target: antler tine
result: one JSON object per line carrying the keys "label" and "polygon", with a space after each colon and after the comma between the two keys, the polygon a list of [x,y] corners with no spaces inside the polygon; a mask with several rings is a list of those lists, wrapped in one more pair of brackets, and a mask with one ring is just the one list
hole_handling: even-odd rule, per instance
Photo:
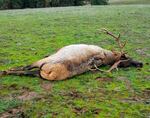
{"label": "antler tine", "polygon": [[102,27],[102,31],[107,34],[113,37],[113,39],[114,37],[116,41],[118,41],[120,37],[120,33],[118,37],[113,34],[111,33],[113,32],[109,32],[107,29],[103,28]]}
{"label": "antler tine", "polygon": [[122,45],[121,43],[122,46],[120,47],[124,48],[127,42],[126,40]]}
{"label": "antler tine", "polygon": [[119,32],[118,39],[119,39],[121,35],[120,34]]}
{"label": "antler tine", "polygon": [[125,47],[126,43],[125,41],[123,44],[122,44],[120,40],[120,36],[121,36],[119,33],[118,37],[113,34],[113,33],[108,31],[107,29],[103,28],[102,27],[102,31],[109,35],[113,37],[118,44],[118,45],[120,49],[121,53],[123,53],[123,48]]}

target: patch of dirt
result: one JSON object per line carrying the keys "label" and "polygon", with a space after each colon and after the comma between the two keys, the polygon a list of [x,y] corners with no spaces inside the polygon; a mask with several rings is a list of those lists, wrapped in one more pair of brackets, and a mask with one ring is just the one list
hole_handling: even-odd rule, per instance
{"label": "patch of dirt", "polygon": [[37,118],[43,118],[46,113],[42,111],[37,113]]}
{"label": "patch of dirt", "polygon": [[25,116],[23,110],[20,108],[14,108],[12,109],[11,109],[1,114],[0,113],[0,118],[24,118]]}
{"label": "patch of dirt", "polygon": [[24,101],[35,99],[40,99],[44,96],[33,91],[29,88],[25,86],[22,86],[20,90],[20,92],[21,94],[16,96],[17,99]]}
{"label": "patch of dirt", "polygon": [[73,99],[76,98],[82,98],[82,97],[81,93],[75,90],[73,90],[63,95],[68,96],[69,96],[73,98]]}
{"label": "patch of dirt", "polygon": [[102,82],[112,82],[114,80],[111,78],[105,78],[97,77],[96,80]]}
{"label": "patch of dirt", "polygon": [[52,118],[57,118],[57,117],[59,114],[60,113],[53,112],[52,114]]}
{"label": "patch of dirt", "polygon": [[118,77],[117,80],[122,81],[124,82],[126,87],[129,92],[134,93],[134,89],[132,87],[130,80],[127,79],[129,78],[123,77]]}
{"label": "patch of dirt", "polygon": [[10,84],[12,85],[8,86],[8,90],[18,90],[17,85],[18,84],[13,83],[15,84]]}
{"label": "patch of dirt", "polygon": [[96,108],[89,111],[87,108],[83,107],[75,107],[74,109],[73,107],[73,112],[78,115],[84,114],[84,113],[88,112],[92,112],[93,116],[94,114],[97,115],[98,114],[103,110]]}
{"label": "patch of dirt", "polygon": [[140,99],[136,97],[133,97],[129,98],[121,99],[121,102],[128,103],[142,103],[144,102]]}
{"label": "patch of dirt", "polygon": [[99,114],[102,110],[97,108],[95,110],[94,108],[91,112],[94,114]]}
{"label": "patch of dirt", "polygon": [[146,56],[150,57],[150,54],[149,54],[145,52],[149,49],[145,48],[141,48],[143,49],[136,49],[136,51],[139,55]]}
{"label": "patch of dirt", "polygon": [[73,110],[73,112],[77,114],[78,115],[84,114],[84,113],[88,111],[86,108],[82,107],[83,108],[77,107],[76,106]]}
{"label": "patch of dirt", "polygon": [[117,80],[122,81],[123,81],[125,85],[127,90],[132,94],[132,97],[121,99],[121,102],[134,103],[143,103],[144,101],[144,99],[136,93],[136,92],[133,88],[131,83],[129,79],[128,81],[128,78],[124,77],[118,77]]}
{"label": "patch of dirt", "polygon": [[52,89],[52,84],[50,83],[44,82],[42,81],[40,85],[45,91],[51,91]]}
{"label": "patch of dirt", "polygon": [[144,90],[143,89],[142,93],[137,95],[136,93],[133,93],[133,96],[129,98],[122,99],[121,102],[135,103],[141,103],[150,104],[150,88],[148,88]]}
{"label": "patch of dirt", "polygon": [[11,100],[15,98],[15,99],[24,100],[29,100],[40,96],[42,95],[37,95],[37,93],[33,92],[32,91],[29,87],[23,86],[19,87],[21,86],[18,86],[18,84],[14,83],[10,85],[0,85],[0,88],[1,90],[6,89],[10,90],[10,93],[7,95],[0,96],[1,99],[4,99]]}
{"label": "patch of dirt", "polygon": [[74,89],[73,89],[69,91],[61,91],[59,94],[59,95],[67,97],[70,97],[68,98],[72,100],[78,98],[83,98],[83,94],[80,92]]}
{"label": "patch of dirt", "polygon": [[150,88],[148,88],[142,91],[144,99],[145,98],[146,99],[150,99]]}
{"label": "patch of dirt", "polygon": [[0,88],[1,90],[7,87],[5,86],[7,85],[4,85],[0,84]]}
{"label": "patch of dirt", "polygon": [[23,86],[21,88],[22,91],[31,91],[31,89],[29,87]]}
{"label": "patch of dirt", "polygon": [[143,100],[145,104],[150,104],[150,88],[146,88],[146,89],[142,91],[141,97]]}
{"label": "patch of dirt", "polygon": [[110,92],[108,91],[104,88],[98,88],[98,92],[102,93],[103,94],[107,94],[105,93]]}
{"label": "patch of dirt", "polygon": [[21,95],[17,97],[19,100],[23,100],[24,101],[33,99],[39,97],[39,95],[35,92],[29,92],[27,91],[25,92]]}

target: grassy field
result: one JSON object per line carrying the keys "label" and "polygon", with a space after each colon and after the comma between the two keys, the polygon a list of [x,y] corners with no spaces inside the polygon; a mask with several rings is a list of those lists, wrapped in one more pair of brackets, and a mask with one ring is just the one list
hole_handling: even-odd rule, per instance
{"label": "grassy field", "polygon": [[122,40],[127,40],[126,50],[130,56],[138,60],[140,60],[144,63],[144,67],[140,69],[133,68],[121,69],[110,74],[108,74],[97,72],[88,72],[79,76],[74,77],[65,81],[53,81],[53,82],[31,77],[26,77],[8,76],[0,78],[0,116],[28,117],[38,118],[41,117],[47,118],[54,117],[60,117],[69,118],[78,117],[123,118],[146,118],[150,117],[150,60],[150,29],[150,5],[140,5],[118,6],[112,5],[114,6],[96,6],[56,8],[34,9],[14,10],[0,11],[0,70],[4,70],[13,67],[29,64],[42,58],[48,54],[52,54],[60,48],[66,45],[77,43],[95,44],[107,49],[111,49],[117,47],[116,44],[112,38],[103,34],[99,34],[96,30],[104,27],[112,31],[116,34],[121,33]]}
{"label": "grassy field", "polygon": [[128,4],[126,5],[135,4],[150,4],[150,0],[109,0],[109,4],[113,4],[117,5],[118,3],[118,5],[123,4]]}

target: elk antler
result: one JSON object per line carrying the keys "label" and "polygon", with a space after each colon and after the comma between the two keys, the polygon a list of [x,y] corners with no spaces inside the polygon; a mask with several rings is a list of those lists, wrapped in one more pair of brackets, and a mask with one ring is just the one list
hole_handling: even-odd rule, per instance
{"label": "elk antler", "polygon": [[101,30],[107,34],[113,37],[118,44],[118,45],[120,49],[121,54],[125,53],[123,51],[124,46],[125,48],[126,42],[126,41],[123,43],[121,43],[120,38],[120,34],[117,36],[115,36],[111,31],[110,33],[107,29],[103,28]]}
{"label": "elk antler", "polygon": [[124,54],[126,54],[123,50],[124,46],[125,48],[126,42],[126,40],[123,44],[120,40],[120,34],[117,36],[115,36],[111,31],[110,33],[107,29],[103,28],[100,30],[107,34],[113,37],[117,43],[120,49],[120,54],[121,52],[120,57],[120,59],[115,62],[110,68],[110,69],[106,71],[104,70],[99,69],[96,65],[94,65],[95,69],[100,71],[103,72],[110,72],[114,69],[117,69],[118,71],[118,65],[122,62],[127,61],[129,60],[121,60],[121,56]]}
{"label": "elk antler", "polygon": [[118,70],[118,66],[121,62],[125,62],[129,60],[120,60],[116,62],[110,67],[110,69],[106,71],[109,72],[110,72],[114,69]]}

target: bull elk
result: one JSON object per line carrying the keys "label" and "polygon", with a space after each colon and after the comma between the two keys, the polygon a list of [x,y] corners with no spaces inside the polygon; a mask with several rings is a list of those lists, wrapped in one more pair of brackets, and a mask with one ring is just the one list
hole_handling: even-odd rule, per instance
{"label": "bull elk", "polygon": [[[44,58],[30,65],[23,67],[19,67],[10,69],[5,71],[1,71],[1,76],[6,75],[17,75],[36,76],[41,77],[41,78],[49,80],[62,80],[78,75],[87,71],[93,70],[99,70],[103,72],[110,72],[114,69],[116,69],[119,67],[127,67],[131,66],[138,67],[142,67],[143,65],[141,62],[135,61],[131,58],[127,56],[127,55],[123,50],[124,46],[125,48],[126,43],[121,43],[120,39],[120,35],[116,36],[112,33],[105,29],[102,29],[102,31],[109,35],[113,37],[117,43],[120,49],[120,51],[113,51],[107,50],[95,45],[77,44],[66,46],[62,48],[54,54]],[[104,66],[105,65],[111,65],[110,69],[106,71],[99,69],[100,66]]]}

